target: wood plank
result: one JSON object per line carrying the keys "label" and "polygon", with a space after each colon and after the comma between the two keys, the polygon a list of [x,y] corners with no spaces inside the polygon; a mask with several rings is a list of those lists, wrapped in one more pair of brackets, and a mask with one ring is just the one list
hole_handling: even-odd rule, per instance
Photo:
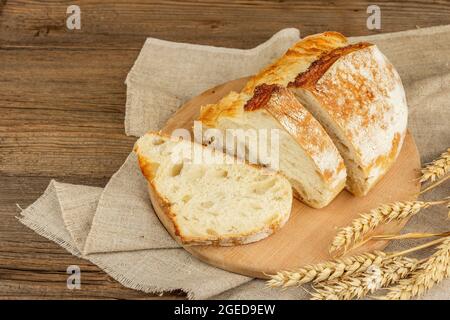
{"label": "wood plank", "polygon": [[[124,118],[125,90],[124,79],[135,58],[135,53],[126,51],[126,55],[113,51],[106,60],[104,51],[66,50],[6,50],[1,53],[2,61],[7,62],[0,65],[1,80],[0,91],[0,110],[2,114],[0,121],[0,173],[4,175],[53,176],[80,176],[109,177],[118,169],[132,148],[135,138],[125,136],[123,124]],[[117,61],[113,65],[110,61]]]}
{"label": "wood plank", "polygon": [[105,47],[126,49],[139,49],[146,37],[150,36],[170,40],[230,47],[250,48],[257,45],[284,27],[298,27],[305,35],[330,29],[354,36],[382,32],[388,32],[450,23],[450,7],[448,1],[378,1],[382,14],[382,29],[373,32],[365,28],[367,16],[366,9],[371,1],[288,1],[158,1],[136,0],[131,3],[127,0],[80,0],[73,3],[80,5],[82,16],[82,30],[68,31],[65,25],[67,2],[62,0],[49,2],[36,0],[32,1],[9,0],[4,3],[0,33],[0,42],[4,41],[7,46],[84,47]]}

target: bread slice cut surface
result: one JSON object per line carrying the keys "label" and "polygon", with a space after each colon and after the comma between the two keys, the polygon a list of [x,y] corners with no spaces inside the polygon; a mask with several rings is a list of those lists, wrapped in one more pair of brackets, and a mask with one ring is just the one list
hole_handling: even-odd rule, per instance
{"label": "bread slice cut surface", "polygon": [[148,133],[136,142],[134,150],[138,157],[140,167],[149,184],[151,196],[160,219],[171,234],[183,245],[219,245],[223,246],[243,244],[258,241],[268,236],[283,226],[289,218],[292,204],[292,190],[288,180],[279,174],[257,166],[253,166],[221,152],[190,141],[175,139],[156,133]]}

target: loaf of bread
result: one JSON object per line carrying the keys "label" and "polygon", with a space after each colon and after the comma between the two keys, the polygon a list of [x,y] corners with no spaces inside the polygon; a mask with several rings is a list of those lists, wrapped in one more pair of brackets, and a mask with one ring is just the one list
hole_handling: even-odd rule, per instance
{"label": "loaf of bread", "polygon": [[[323,128],[299,102],[287,88],[276,85],[261,85],[256,88],[253,97],[243,93],[230,93],[217,104],[204,106],[201,111],[200,119],[205,126],[217,128],[224,131],[230,129],[239,129],[252,130],[257,133],[261,129],[278,130],[278,168],[289,180],[294,190],[295,196],[311,207],[320,208],[325,206],[345,187],[346,173],[343,160],[335,146]],[[252,144],[250,140],[245,140],[245,148],[249,151],[246,156],[251,155],[253,150],[261,145],[261,141]],[[261,139],[265,144],[274,143],[268,139]],[[257,158],[258,163],[268,164],[263,159]]]}
{"label": "loaf of bread", "polygon": [[249,243],[263,239],[282,227],[289,218],[292,204],[292,189],[287,179],[277,173],[261,167],[247,164],[217,150],[184,140],[175,139],[156,133],[147,133],[136,142],[134,150],[138,157],[140,167],[149,184],[150,196],[160,219],[172,236],[185,245],[219,245],[224,246]]}
{"label": "loaf of bread", "polygon": [[[395,161],[400,151],[406,131],[407,121],[407,107],[405,95],[401,80],[395,69],[375,45],[367,43],[349,44],[344,36],[336,32],[326,32],[304,38],[287,51],[285,55],[253,77],[239,94],[241,100],[248,101],[256,98],[260,91],[258,87],[262,85],[276,85],[288,88],[296,97],[300,105],[304,106],[320,123],[333,141],[344,160],[347,173],[347,189],[357,196],[365,195],[387,171]],[[222,122],[220,118],[236,117],[234,112],[219,112],[214,122],[209,121],[208,125],[216,126]],[[236,109],[235,103],[224,105],[224,101],[231,101],[230,97],[226,97],[215,107],[228,111]],[[201,113],[200,120],[204,119],[214,106],[206,106]],[[290,169],[281,171],[289,177]],[[319,143],[310,136],[304,139],[310,138],[312,143]],[[292,154],[284,154],[286,158],[291,159]],[[237,95],[231,92],[231,97]],[[315,206],[307,201],[309,205]]]}
{"label": "loaf of bread", "polygon": [[[329,204],[344,187],[347,177],[343,159],[332,141],[318,121],[307,110],[286,88],[291,79],[308,68],[315,59],[335,48],[346,44],[345,37],[337,33],[326,33],[321,42],[314,42],[314,46],[295,45],[278,61],[250,79],[244,88],[240,93],[232,92],[216,104],[202,106],[199,119],[205,126],[224,130],[232,128],[260,129],[265,128],[280,128],[279,170],[289,179],[294,190],[294,195],[303,202],[314,208],[321,208]],[[311,42],[307,38],[304,42]]]}

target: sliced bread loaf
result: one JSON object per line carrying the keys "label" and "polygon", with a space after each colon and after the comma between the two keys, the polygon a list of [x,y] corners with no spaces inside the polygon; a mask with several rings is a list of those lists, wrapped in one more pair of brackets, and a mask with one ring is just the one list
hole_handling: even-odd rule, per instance
{"label": "sliced bread loaf", "polygon": [[[242,99],[247,101],[257,92],[256,88],[263,84],[274,84],[289,88],[304,107],[320,122],[335,144],[344,160],[347,171],[347,189],[355,195],[363,197],[382,178],[395,161],[401,149],[406,132],[408,112],[405,95],[401,80],[396,70],[375,45],[369,43],[349,44],[344,36],[336,32],[326,32],[304,38],[287,51],[286,54],[256,75],[249,81],[240,94]],[[228,107],[220,106],[221,110],[226,110],[221,117],[233,115],[230,111],[237,109],[232,102]]]}
{"label": "sliced bread loaf", "polygon": [[136,142],[134,150],[138,157],[141,170],[149,184],[150,195],[160,219],[170,233],[181,243],[187,245],[203,245],[208,244],[225,246],[248,243],[260,240],[268,236],[283,226],[289,218],[292,204],[292,190],[288,180],[279,174],[260,167],[246,164],[217,150],[184,140],[172,139],[158,133],[148,133]]}
{"label": "sliced bread loaf", "polygon": [[[345,186],[346,176],[346,171],[343,160],[333,142],[322,127],[293,95],[285,88],[298,74],[307,70],[311,63],[322,55],[347,44],[345,37],[335,32],[328,32],[323,34],[318,38],[307,38],[289,49],[285,55],[272,65],[264,69],[258,74],[251,78],[240,93],[232,92],[216,104],[208,105],[202,107],[199,119],[205,126],[223,130],[240,128],[251,129],[280,129],[279,169],[290,181],[294,189],[294,195],[302,201],[312,207],[319,208],[327,206]],[[246,146],[251,152],[253,146]]]}

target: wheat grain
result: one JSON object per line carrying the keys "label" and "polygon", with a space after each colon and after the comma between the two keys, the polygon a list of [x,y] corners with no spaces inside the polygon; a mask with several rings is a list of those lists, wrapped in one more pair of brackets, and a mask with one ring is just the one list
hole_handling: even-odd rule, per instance
{"label": "wheat grain", "polygon": [[315,291],[312,295],[312,300],[349,300],[355,298],[359,299],[364,297],[368,294],[372,293],[381,288],[383,288],[395,283],[404,278],[417,268],[418,260],[399,256],[401,257],[388,258],[383,260],[378,267],[374,266],[355,276],[344,276],[336,280],[329,280],[322,282],[315,286]]}
{"label": "wheat grain", "polygon": [[409,299],[422,295],[436,284],[439,283],[445,278],[450,276],[450,237],[447,237],[438,247],[436,252],[432,255],[424,262],[419,265],[418,269],[407,278],[400,280],[397,286],[390,288],[388,293],[380,299],[399,300]]}
{"label": "wheat grain", "polygon": [[361,214],[358,218],[354,219],[349,226],[341,228],[335,236],[329,249],[330,253],[336,253],[342,250],[342,254],[349,250],[351,246],[363,240],[364,236],[368,233],[373,230],[381,224],[388,223],[394,220],[402,220],[410,217],[416,214],[423,209],[431,206],[448,202],[448,200],[443,200],[441,201],[435,201],[431,202],[417,201],[397,202],[389,204],[384,204],[375,209],[372,209],[370,212]]}
{"label": "wheat grain", "polygon": [[379,251],[375,251],[371,253],[367,253],[350,257],[346,257],[332,261],[321,263],[314,265],[309,265],[298,269],[294,271],[281,271],[274,275],[270,275],[270,280],[267,281],[267,285],[271,287],[281,287],[298,286],[310,282],[316,282],[335,279],[345,275],[346,276],[362,272],[372,265],[379,265],[382,260],[386,258],[387,254]]}
{"label": "wheat grain", "polygon": [[450,148],[448,148],[446,152],[442,153],[440,157],[425,166],[421,171],[422,175],[419,182],[424,182],[428,181],[433,182],[447,174],[450,170]]}

